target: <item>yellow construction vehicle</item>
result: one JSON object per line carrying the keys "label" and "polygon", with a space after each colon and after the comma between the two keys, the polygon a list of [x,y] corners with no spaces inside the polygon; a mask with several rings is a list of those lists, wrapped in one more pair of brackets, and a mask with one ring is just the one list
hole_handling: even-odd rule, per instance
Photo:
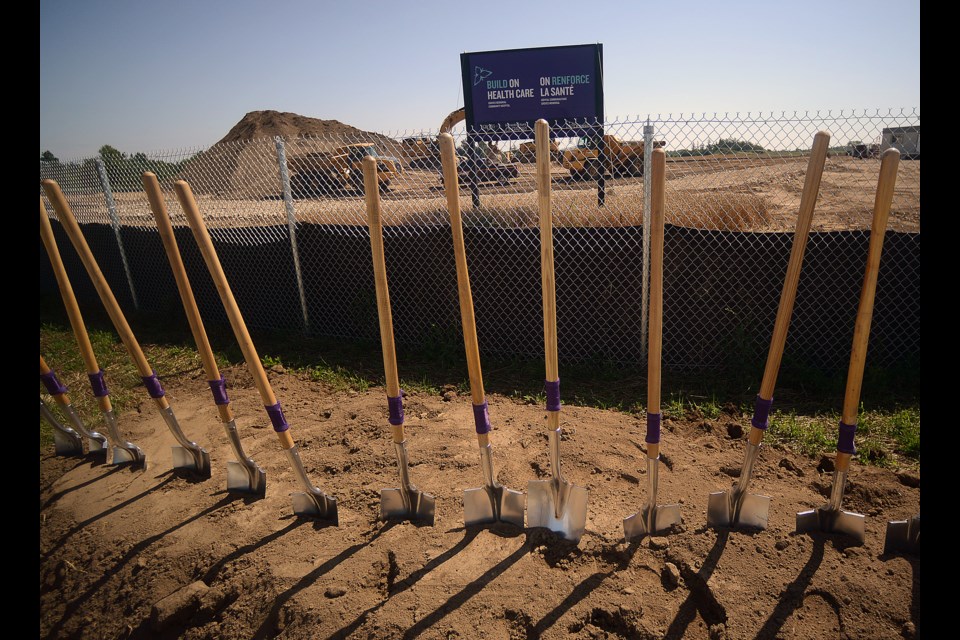
{"label": "yellow construction vehicle", "polygon": [[[515,160],[522,163],[532,163],[536,161],[536,147],[535,142],[531,141],[521,143],[514,155]],[[555,141],[551,140],[549,145],[551,158],[551,161],[561,161],[562,158],[558,144]]]}
{"label": "yellow construction vehicle", "polygon": [[410,137],[405,138],[401,141],[404,154],[408,161],[408,165],[410,169],[432,170],[440,168],[441,163],[440,158],[439,145],[436,138],[426,137]]}
{"label": "yellow construction vehicle", "polygon": [[314,152],[291,158],[291,165],[294,171],[291,180],[291,188],[295,196],[331,195],[347,190],[363,191],[362,159],[369,155],[377,158],[379,187],[382,193],[388,190],[392,179],[403,171],[402,162],[398,158],[380,155],[374,143],[355,143],[339,147],[330,152]]}
{"label": "yellow construction vehicle", "polygon": [[[604,152],[606,160],[604,175],[612,177],[643,176],[644,141],[621,141],[616,135],[605,134],[603,138],[605,148]],[[599,137],[581,137],[577,146],[564,151],[562,163],[563,167],[569,171],[572,178],[580,180],[595,179],[600,176]],[[654,141],[654,149],[665,146],[665,141]]]}

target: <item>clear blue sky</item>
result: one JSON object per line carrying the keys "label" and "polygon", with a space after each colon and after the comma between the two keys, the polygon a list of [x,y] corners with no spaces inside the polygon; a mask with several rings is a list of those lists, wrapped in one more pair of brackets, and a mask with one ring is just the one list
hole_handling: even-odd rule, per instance
{"label": "clear blue sky", "polygon": [[342,121],[367,130],[435,129],[449,112],[461,105],[459,52],[603,42],[607,118],[629,114],[907,107],[920,107],[920,6],[916,0],[862,0],[630,2],[486,0],[482,2],[333,2],[226,0],[148,2],[116,0],[40,0],[40,146],[65,159],[94,154],[103,143],[131,152],[213,144],[249,110],[271,109]]}

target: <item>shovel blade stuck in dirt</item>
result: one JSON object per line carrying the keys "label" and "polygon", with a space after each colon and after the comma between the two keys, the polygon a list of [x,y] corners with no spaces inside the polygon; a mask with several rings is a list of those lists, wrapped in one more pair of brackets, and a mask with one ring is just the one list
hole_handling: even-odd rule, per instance
{"label": "shovel blade stuck in dirt", "polygon": [[525,497],[523,493],[499,485],[492,487],[483,487],[464,490],[464,521],[466,526],[471,526],[498,522],[507,522],[522,528],[524,523]]}
{"label": "shovel blade stuck in dirt", "polygon": [[884,549],[884,553],[889,553],[898,552],[915,554],[919,555],[920,551],[920,517],[919,515],[906,520],[888,522],[885,539]]}
{"label": "shovel blade stuck in dirt", "polygon": [[227,461],[227,491],[232,494],[262,498],[265,496],[266,482],[266,474],[262,469],[254,465],[252,469],[248,466],[242,463],[234,461]]}
{"label": "shovel blade stuck in dirt", "polygon": [[[433,495],[421,491],[411,483],[408,472],[409,466],[406,446],[406,442],[402,437],[402,432],[398,432],[401,441],[394,443],[400,477],[401,488],[386,488],[381,490],[380,514],[382,520],[396,519],[401,520],[415,520],[433,526],[435,521],[436,501]],[[402,409],[400,409],[394,422],[400,422],[400,425],[393,425],[395,429],[402,428]],[[401,406],[399,394],[392,401],[391,406]]]}
{"label": "shovel blade stuck in dirt", "polygon": [[189,472],[205,479],[211,477],[211,468],[209,454],[200,446],[186,438],[173,411],[172,407],[168,406],[161,410],[161,414],[169,429],[181,446],[172,446],[173,467],[175,469]]}
{"label": "shovel blade stuck in dirt", "polygon": [[756,494],[744,493],[738,499],[734,490],[711,493],[708,498],[707,518],[709,527],[738,527],[762,529],[766,529],[768,524],[770,497]]}
{"label": "shovel blade stuck in dirt", "polygon": [[[559,426],[549,432],[549,441],[550,461],[553,477],[548,480],[529,481],[527,495],[527,527],[543,527],[553,532],[561,534],[567,540],[578,542],[582,536],[585,528],[587,514],[588,490],[563,479],[560,473],[560,450],[561,432]],[[556,403],[559,407],[559,393]]]}
{"label": "shovel blade stuck in dirt", "polygon": [[40,403],[40,414],[53,428],[53,434],[55,449],[56,456],[83,456],[82,440],[79,434],[71,428],[63,426],[55,417],[41,398]]}
{"label": "shovel blade stuck in dirt", "polygon": [[748,493],[747,489],[753,472],[753,466],[759,450],[759,444],[748,441],[744,461],[737,484],[731,490],[711,493],[708,498],[707,520],[710,527],[740,527],[766,529],[768,521],[770,498],[763,495]]}
{"label": "shovel blade stuck in dirt", "polygon": [[208,453],[201,449],[197,450],[193,450],[178,446],[171,447],[173,460],[173,467],[176,469],[189,472],[207,478],[211,476],[210,467],[210,461]]}
{"label": "shovel blade stuck in dirt", "polygon": [[381,490],[380,514],[383,520],[395,519],[404,520],[415,520],[434,526],[436,503],[434,496],[420,491],[412,486],[410,489],[392,488]]}
{"label": "shovel blade stuck in dirt", "polygon": [[806,533],[819,532],[839,534],[848,536],[860,544],[864,544],[865,536],[865,516],[861,514],[839,510],[833,510],[826,507],[797,513],[796,520],[796,529],[798,533]]}
{"label": "shovel blade stuck in dirt", "polygon": [[529,481],[528,486],[528,506],[527,527],[542,527],[559,534],[573,542],[579,541],[584,532],[587,513],[588,491],[584,488],[563,480],[556,481],[552,479],[543,481]]}
{"label": "shovel blade stuck in dirt", "polygon": [[641,511],[628,517],[624,521],[624,531],[626,540],[644,536],[653,536],[662,531],[666,531],[682,522],[679,505],[658,505],[652,509],[645,506]]}
{"label": "shovel blade stuck in dirt", "polygon": [[480,448],[481,456],[481,466],[485,486],[464,490],[464,524],[469,526],[500,522],[507,522],[522,528],[524,524],[524,513],[526,505],[526,496],[521,492],[510,489],[496,482],[494,475],[491,444]]}
{"label": "shovel blade stuck in dirt", "polygon": [[822,507],[797,513],[796,518],[796,532],[801,533],[823,532],[849,536],[862,545],[865,539],[865,516],[859,513],[844,511],[841,507],[845,486],[850,454],[841,453],[838,457],[838,469],[834,471],[834,475],[829,502]]}

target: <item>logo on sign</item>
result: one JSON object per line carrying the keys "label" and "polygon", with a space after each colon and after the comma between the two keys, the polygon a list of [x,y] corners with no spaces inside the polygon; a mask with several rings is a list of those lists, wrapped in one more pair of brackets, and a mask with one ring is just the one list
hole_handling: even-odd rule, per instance
{"label": "logo on sign", "polygon": [[485,79],[492,75],[492,71],[485,69],[479,66],[475,66],[474,75],[474,86],[479,84]]}

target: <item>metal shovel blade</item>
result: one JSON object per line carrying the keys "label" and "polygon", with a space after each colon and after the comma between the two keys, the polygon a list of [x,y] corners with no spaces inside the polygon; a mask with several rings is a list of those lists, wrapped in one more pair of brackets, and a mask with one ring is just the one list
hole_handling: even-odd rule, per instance
{"label": "metal shovel blade", "polygon": [[522,528],[524,524],[525,495],[521,492],[498,485],[493,487],[483,487],[464,490],[464,522],[466,526],[470,526],[491,523],[500,521],[510,523]]}
{"label": "metal shovel blade", "polygon": [[78,434],[72,431],[66,432],[62,432],[58,429],[54,429],[53,434],[56,456],[83,456],[82,438]]}
{"label": "metal shovel blade", "polygon": [[227,461],[227,492],[233,494],[261,498],[265,497],[266,477],[264,470],[255,465],[251,468],[239,462],[233,461]]}
{"label": "metal shovel blade", "polygon": [[528,481],[527,526],[531,528],[536,527],[543,527],[560,534],[567,540],[578,542],[584,533],[587,513],[588,490],[564,480]]}
{"label": "metal shovel blade", "polygon": [[623,521],[625,537],[628,540],[646,535],[652,536],[659,532],[668,530],[673,526],[682,522],[679,504],[670,505],[659,505],[655,507],[651,518],[650,507],[645,507],[639,512],[628,517]]}
{"label": "metal shovel blade", "polygon": [[709,494],[707,514],[708,527],[738,527],[762,529],[766,529],[768,524],[770,497],[756,494],[747,493],[743,494],[740,500],[739,508],[733,491],[722,491]]}
{"label": "metal shovel blade", "polygon": [[174,469],[187,471],[206,479],[211,477],[211,472],[209,454],[201,448],[191,449],[178,446],[172,446],[173,463]]}
{"label": "metal shovel blade", "polygon": [[146,467],[146,459],[145,455],[140,448],[135,445],[127,447],[113,447],[111,465],[121,465],[128,464],[134,466],[141,466]]}
{"label": "metal shovel blade", "polygon": [[329,496],[318,491],[317,493],[296,492],[291,495],[293,508],[295,514],[300,517],[314,518],[331,520],[335,527],[339,525],[337,502],[336,498]]}
{"label": "metal shovel blade", "polygon": [[884,549],[884,553],[902,552],[920,555],[920,516],[916,516],[908,520],[894,521],[888,522],[885,539]]}
{"label": "metal shovel blade", "polygon": [[102,440],[95,438],[87,438],[88,452],[91,455],[105,455],[109,449],[109,446],[106,439],[101,436]]}
{"label": "metal shovel blade", "polygon": [[862,545],[865,539],[865,516],[861,514],[839,510],[833,510],[825,508],[815,509],[797,513],[796,520],[796,532],[801,533],[820,532],[840,534],[849,536]]}
{"label": "metal shovel blade", "polygon": [[422,521],[430,526],[434,526],[436,501],[433,495],[414,489],[406,490],[399,488],[381,489],[380,516],[382,520],[394,519]]}

